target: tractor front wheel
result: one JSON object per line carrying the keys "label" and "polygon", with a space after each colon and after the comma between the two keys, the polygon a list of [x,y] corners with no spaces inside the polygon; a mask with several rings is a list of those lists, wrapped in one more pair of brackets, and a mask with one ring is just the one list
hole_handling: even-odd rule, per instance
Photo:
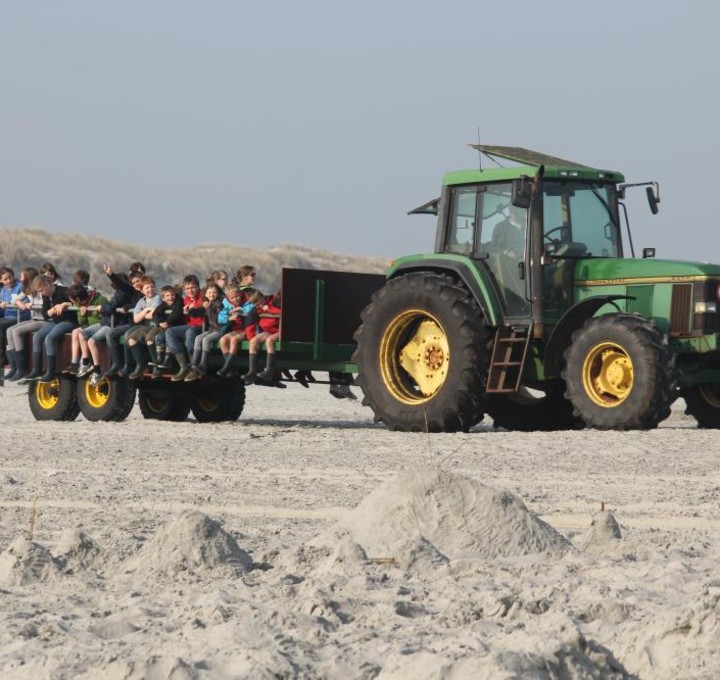
{"label": "tractor front wheel", "polygon": [[572,402],[575,415],[579,417],[590,427],[609,430],[652,429],[670,415],[670,407],[675,395],[670,353],[661,333],[654,323],[639,316],[627,314],[609,314],[588,319],[583,326],[573,334],[572,341],[565,353],[565,367],[562,374],[567,386],[566,397]]}

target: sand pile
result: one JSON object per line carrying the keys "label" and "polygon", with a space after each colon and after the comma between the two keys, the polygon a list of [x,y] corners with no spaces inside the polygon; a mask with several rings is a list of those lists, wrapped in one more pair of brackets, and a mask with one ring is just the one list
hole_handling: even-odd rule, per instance
{"label": "sand pile", "polygon": [[355,558],[364,553],[370,561],[391,560],[402,568],[425,571],[442,568],[450,561],[465,558],[493,559],[540,553],[563,554],[571,545],[557,532],[527,509],[523,502],[511,493],[488,486],[471,479],[442,471],[434,472],[403,472],[381,485],[338,522],[330,534],[319,536],[314,545],[331,545],[331,559],[338,559],[338,547],[343,545],[342,554],[350,555],[347,539],[359,545]]}
{"label": "sand pile", "polygon": [[[585,637],[567,615],[555,615],[552,627],[544,630],[545,635],[532,631],[518,629],[490,641],[479,636],[463,636],[461,640],[448,637],[430,647],[424,646],[413,649],[404,648],[391,652],[377,680],[409,678],[416,680],[429,680],[435,678],[483,678],[503,680],[511,678],[534,678],[540,680],[563,678],[567,680],[618,680],[629,677],[628,672],[607,648]],[[460,642],[462,652],[457,648]]]}
{"label": "sand pile", "polygon": [[4,551],[0,555],[0,586],[26,585],[46,581],[58,575],[58,567],[50,553],[42,546],[24,537],[19,537]]}
{"label": "sand pile", "polygon": [[67,529],[62,534],[55,548],[54,553],[55,558],[58,564],[63,568],[66,573],[74,573],[79,571],[88,569],[95,561],[98,557],[100,553],[99,549],[90,537],[80,530],[76,529]]}
{"label": "sand pile", "polygon": [[621,531],[618,523],[613,514],[607,511],[602,511],[595,516],[588,531],[579,538],[576,543],[579,549],[589,552],[600,552],[611,551],[617,548],[622,537]]}
{"label": "sand pile", "polygon": [[198,511],[185,511],[175,519],[163,525],[154,537],[126,564],[126,571],[149,576],[160,574],[173,575],[185,572],[195,575],[215,569],[229,569],[237,573],[246,573],[253,568],[252,560],[247,553],[240,548],[234,538],[224,530],[220,524]]}

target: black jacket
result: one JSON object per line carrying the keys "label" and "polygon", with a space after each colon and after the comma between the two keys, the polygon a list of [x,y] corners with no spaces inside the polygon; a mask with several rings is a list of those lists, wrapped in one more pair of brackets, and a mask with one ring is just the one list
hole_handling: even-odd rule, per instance
{"label": "black jacket", "polygon": [[50,297],[43,296],[42,314],[44,319],[53,323],[59,323],[63,321],[67,321],[78,325],[77,311],[66,309],[60,316],[48,316],[48,310],[52,307],[58,304],[70,301],[68,288],[59,284],[55,284],[54,289]]}

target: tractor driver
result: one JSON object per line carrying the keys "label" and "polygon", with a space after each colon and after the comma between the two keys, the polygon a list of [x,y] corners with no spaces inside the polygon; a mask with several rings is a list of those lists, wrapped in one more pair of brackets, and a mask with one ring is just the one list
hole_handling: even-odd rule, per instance
{"label": "tractor driver", "polygon": [[527,220],[527,210],[510,204],[508,217],[498,223],[494,228],[491,242],[492,248],[495,252],[500,253],[517,260],[522,260],[524,252],[525,231]]}

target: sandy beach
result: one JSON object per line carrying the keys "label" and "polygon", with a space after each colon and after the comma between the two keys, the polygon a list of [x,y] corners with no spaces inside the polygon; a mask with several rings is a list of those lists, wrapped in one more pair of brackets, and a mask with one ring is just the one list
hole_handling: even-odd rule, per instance
{"label": "sandy beach", "polygon": [[720,678],[720,450],[717,432],[696,429],[679,400],[670,419],[650,432],[507,433],[484,421],[469,434],[396,434],[372,423],[372,413],[357,401],[334,399],[323,386],[283,390],[251,386],[243,418],[232,424],[167,423],[143,420],[137,408],[124,423],[35,422],[30,414],[24,389],[10,385],[0,390],[2,446],[0,477],[0,678],[17,679],[156,680],[248,678],[700,678]]}

